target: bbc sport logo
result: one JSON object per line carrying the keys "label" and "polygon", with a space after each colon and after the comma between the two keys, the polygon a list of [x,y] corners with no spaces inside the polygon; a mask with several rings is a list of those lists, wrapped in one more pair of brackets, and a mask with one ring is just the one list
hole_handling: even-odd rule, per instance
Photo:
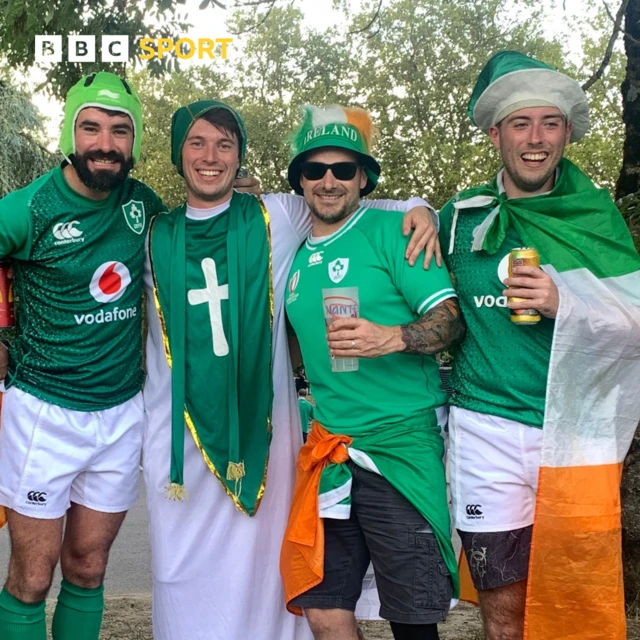
{"label": "bbc sport logo", "polygon": [[[229,45],[233,43],[233,38],[202,38],[194,39],[183,37],[176,40],[168,38],[152,38],[146,37],[140,39],[138,56],[141,60],[146,61],[156,57],[160,60],[172,53],[179,59],[186,60],[196,57],[200,59],[227,59]],[[67,62],[96,62],[96,35],[68,35],[67,40]],[[35,40],[35,62],[40,63],[63,63],[63,35],[36,35]],[[102,62],[119,62],[124,63],[129,61],[130,37],[126,35],[102,35],[101,40],[100,53]],[[219,44],[220,50],[218,54],[213,51]]]}

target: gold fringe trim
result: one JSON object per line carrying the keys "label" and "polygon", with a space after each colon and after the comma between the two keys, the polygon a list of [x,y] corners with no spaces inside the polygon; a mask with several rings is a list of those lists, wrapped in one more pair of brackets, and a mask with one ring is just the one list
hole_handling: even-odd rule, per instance
{"label": "gold fringe trim", "polygon": [[[265,462],[265,466],[262,481],[257,494],[255,508],[252,514],[247,511],[240,501],[238,495],[231,491],[204,449],[186,405],[184,411],[185,422],[193,438],[197,448],[201,454],[207,466],[221,484],[224,490],[234,503],[237,509],[247,515],[256,515],[266,489],[266,480],[270,455],[268,450]],[[153,264],[152,243],[153,220],[150,227],[149,236],[149,253],[153,284],[153,293],[154,305],[158,314],[160,324],[167,363],[170,369],[172,368],[172,361],[166,324],[159,299],[157,283]],[[274,307],[272,249],[270,219],[269,213],[260,196],[255,196],[261,208],[266,228],[269,248],[269,293],[271,333],[273,337]],[[271,417],[267,417],[267,434],[271,433],[272,429]],[[185,487],[183,495],[187,495]]]}
{"label": "gold fringe trim", "polygon": [[[275,309],[274,297],[273,278],[272,243],[272,239],[270,221],[270,215],[261,197],[256,196],[262,212],[265,224],[267,235],[269,250],[269,288],[271,329],[272,339],[273,341],[274,308]],[[262,482],[257,495],[255,513],[257,511],[265,492],[266,488],[266,480],[270,455],[270,446],[267,454]],[[272,433],[272,424],[271,417],[267,417],[267,434]],[[271,366],[273,367],[273,353]]]}
{"label": "gold fringe trim", "polygon": [[240,462],[235,462],[229,461],[227,470],[226,479],[235,482],[234,491],[234,496],[239,499],[242,489],[242,479],[245,475],[244,461]]}
{"label": "gold fringe trim", "polygon": [[[201,442],[196,429],[187,408],[185,406],[185,421],[197,447],[201,454],[207,466],[219,481],[227,495],[231,498],[238,510],[248,515],[251,515],[249,513],[239,500],[239,495],[235,495],[235,493],[231,491],[214,464],[209,457]],[[256,510],[257,512],[258,501],[256,501]],[[266,470],[265,472],[265,479],[266,477]]]}
{"label": "gold fringe trim", "polygon": [[188,501],[188,493],[184,485],[180,485],[176,483],[170,483],[165,489],[167,499],[174,501],[180,501],[178,502]]}
{"label": "gold fringe trim", "polygon": [[238,463],[229,461],[228,465],[226,477],[227,480],[236,481],[240,480],[246,475],[245,472],[244,461]]}

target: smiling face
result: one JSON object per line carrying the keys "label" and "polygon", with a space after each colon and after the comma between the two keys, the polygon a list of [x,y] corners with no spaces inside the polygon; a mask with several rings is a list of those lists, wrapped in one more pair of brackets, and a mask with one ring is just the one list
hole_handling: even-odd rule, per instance
{"label": "smiling face", "polygon": [[199,208],[210,208],[222,203],[231,197],[233,184],[240,165],[239,152],[239,141],[235,134],[220,128],[200,118],[192,126],[182,148],[182,168],[187,187],[188,205]]}
{"label": "smiling face", "polygon": [[505,118],[497,125],[491,126],[489,134],[495,146],[499,149],[505,169],[504,180],[505,189],[509,198],[533,196],[551,190],[555,181],[555,171],[562,157],[571,135],[571,123],[567,123],[565,117],[557,107],[531,107],[516,111]]}
{"label": "smiling face", "polygon": [[[367,184],[367,178],[363,168],[359,165],[354,176],[351,180],[338,180],[329,168],[320,180],[311,180],[302,175],[300,181],[305,200],[316,220],[326,225],[333,225],[343,220],[358,209],[361,189]],[[305,162],[312,163],[321,163],[329,165],[337,163],[357,163],[356,155],[348,151],[337,148],[327,148],[312,152],[305,158]]]}
{"label": "smiling face", "polygon": [[133,125],[130,117],[124,113],[93,107],[89,107],[81,110],[77,117],[74,130],[75,150],[70,159],[82,184],[91,191],[105,193],[117,188],[125,180],[133,165],[132,154],[134,139]]}

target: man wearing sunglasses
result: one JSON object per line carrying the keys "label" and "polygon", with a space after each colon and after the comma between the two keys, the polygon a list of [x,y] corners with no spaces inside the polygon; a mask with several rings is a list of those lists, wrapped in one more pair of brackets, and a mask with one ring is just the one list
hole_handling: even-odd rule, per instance
{"label": "man wearing sunglasses", "polygon": [[[144,452],[144,473],[147,486],[153,573],[153,627],[156,640],[211,638],[277,640],[304,640],[310,636],[307,623],[285,611],[278,567],[278,556],[294,482],[295,456],[303,442],[288,349],[284,310],[287,276],[296,252],[311,228],[309,210],[301,196],[273,194],[258,198],[233,191],[233,181],[246,155],[247,135],[241,115],[224,103],[205,99],[181,108],[172,116],[172,161],[186,182],[187,202],[170,214],[158,217],[151,228],[145,285],[148,291],[147,381],[144,392],[147,415]],[[410,209],[415,202],[372,201],[378,207]],[[393,233],[401,239],[402,218],[393,217]],[[309,268],[327,268],[320,255],[315,255]],[[431,226],[430,214],[426,209],[422,227]]]}
{"label": "man wearing sunglasses", "polygon": [[292,188],[304,197],[312,215],[312,230],[291,266],[285,307],[299,341],[309,382],[314,390],[316,423],[299,455],[296,487],[280,561],[287,606],[291,612],[306,615],[316,640],[358,640],[354,611],[370,560],[374,566],[381,603],[380,615],[390,621],[395,639],[438,640],[437,623],[444,620],[457,590],[457,568],[452,546],[443,457],[444,444],[436,410],[446,403],[434,355],[461,339],[465,329],[448,272],[434,265],[428,270],[413,270],[406,264],[402,239],[397,230],[399,218],[391,213],[362,207],[361,198],[374,190],[382,169],[370,153],[373,126],[366,111],[334,107],[324,110],[309,106],[295,138],[288,176]]}

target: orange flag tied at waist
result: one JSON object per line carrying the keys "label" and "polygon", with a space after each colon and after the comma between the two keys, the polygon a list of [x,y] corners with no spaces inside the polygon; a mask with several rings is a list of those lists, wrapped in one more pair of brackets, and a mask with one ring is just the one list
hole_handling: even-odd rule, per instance
{"label": "orange flag tied at waist", "polygon": [[280,566],[287,608],[292,613],[302,615],[301,608],[290,605],[290,601],[323,581],[324,574],[324,529],[323,522],[319,515],[318,496],[322,472],[330,463],[341,464],[349,459],[347,448],[353,440],[349,436],[331,434],[316,421],[313,425],[308,441],[300,450],[297,463],[297,473],[293,499],[281,553]]}

